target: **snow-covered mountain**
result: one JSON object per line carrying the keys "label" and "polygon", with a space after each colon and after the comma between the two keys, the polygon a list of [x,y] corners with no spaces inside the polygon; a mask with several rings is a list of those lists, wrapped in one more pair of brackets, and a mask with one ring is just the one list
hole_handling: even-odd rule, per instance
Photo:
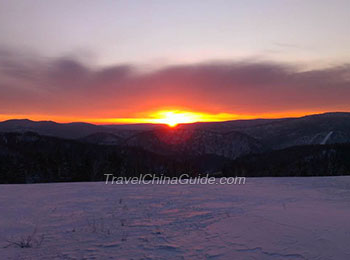
{"label": "snow-covered mountain", "polygon": [[53,136],[58,137],[72,139],[80,138],[99,132],[109,132],[105,127],[92,124],[76,122],[74,123],[58,123],[51,121],[33,121],[26,119],[14,119],[12,120],[8,120],[0,123],[0,132],[22,132],[20,133],[29,132],[35,132],[41,135]]}
{"label": "snow-covered mountain", "polygon": [[100,132],[102,133],[95,133],[79,139],[82,142],[92,143],[94,144],[113,145],[119,145],[123,142],[123,138],[114,134],[110,133],[106,133]]}
{"label": "snow-covered mountain", "polygon": [[265,145],[266,148],[278,149],[290,147],[298,145],[323,144],[344,143],[350,142],[350,113],[329,113],[313,115],[297,118],[274,119],[268,120],[263,119],[251,120],[242,120],[214,123],[206,123],[187,125],[186,128],[191,129],[196,129],[209,130],[218,132],[237,131],[248,135],[258,140]]}
{"label": "snow-covered mountain", "polygon": [[83,142],[114,145],[138,146],[157,153],[188,152],[194,154],[212,154],[232,158],[249,153],[258,153],[262,150],[271,149],[280,149],[300,145],[346,143],[350,143],[350,113],[342,113],[328,113],[295,118],[269,119],[239,120],[223,122],[184,124],[172,129],[160,125],[144,124],[118,126],[114,125],[105,126],[82,123],[71,123],[63,124],[50,121],[10,120],[0,123],[0,132],[34,132],[44,135],[70,139],[77,139]]}
{"label": "snow-covered mountain", "polygon": [[209,131],[190,129],[180,127],[175,129],[161,128],[156,130],[143,132],[130,138],[125,141],[125,145],[132,146],[141,147],[149,151],[161,154],[168,154],[179,153],[193,155],[198,155],[211,154],[228,158],[233,159],[246,154],[253,153],[258,153],[264,150],[263,145],[255,139],[245,134],[239,132],[233,131],[226,133],[221,133]]}

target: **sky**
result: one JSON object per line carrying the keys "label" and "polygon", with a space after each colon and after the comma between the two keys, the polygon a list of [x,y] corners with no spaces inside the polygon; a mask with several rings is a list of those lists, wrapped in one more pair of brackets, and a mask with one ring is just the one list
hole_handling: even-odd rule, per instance
{"label": "sky", "polygon": [[296,0],[192,1],[132,1],[76,1],[0,0],[0,120],[12,118],[28,118],[37,120],[104,122],[151,122],[164,116],[187,113],[187,119],[210,121],[244,118],[294,116],[329,111],[350,111],[350,47],[349,20],[350,1],[344,0]]}

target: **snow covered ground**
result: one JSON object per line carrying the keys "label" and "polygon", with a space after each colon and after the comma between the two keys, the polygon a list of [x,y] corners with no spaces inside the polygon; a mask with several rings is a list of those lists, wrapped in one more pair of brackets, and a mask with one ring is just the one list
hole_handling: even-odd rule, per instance
{"label": "snow covered ground", "polygon": [[[106,185],[102,182],[96,183],[71,183],[20,185],[0,185],[0,259],[7,259],[249,259],[350,259],[350,177],[323,177],[319,178],[248,178],[245,185]],[[27,242],[27,235],[33,236],[29,248],[21,248],[13,243]]]}

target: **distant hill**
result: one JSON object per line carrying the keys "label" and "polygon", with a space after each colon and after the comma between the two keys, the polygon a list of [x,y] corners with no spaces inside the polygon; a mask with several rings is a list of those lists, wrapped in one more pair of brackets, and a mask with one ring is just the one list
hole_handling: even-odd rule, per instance
{"label": "distant hill", "polygon": [[207,173],[217,176],[320,176],[339,175],[350,175],[350,144],[314,145],[298,146],[276,151],[263,151],[259,154],[248,154],[232,159],[217,155],[213,152],[203,153],[196,153],[188,151],[165,154],[157,153],[146,150],[139,146],[135,147],[129,146],[95,144],[73,140],[40,135],[36,133],[27,132],[25,133],[0,133],[0,183],[64,182],[71,181],[101,181],[105,178],[104,174],[112,174],[116,176],[138,176],[142,174],[153,174],[169,176],[179,176],[185,173],[191,176],[203,175]]}
{"label": "distant hill", "polygon": [[274,149],[278,149],[290,147],[297,145],[326,144],[343,143],[350,142],[350,113],[327,113],[324,114],[308,116],[286,120],[272,122],[268,124],[247,128],[238,128],[237,131],[241,131],[259,140],[266,145]]}
{"label": "distant hill", "polygon": [[162,155],[186,154],[186,156],[212,155],[232,159],[248,154],[282,149],[295,146],[304,145],[350,143],[350,113],[340,112],[334,112],[307,116],[296,118],[268,119],[238,120],[223,122],[214,122],[185,124],[172,128],[165,126],[154,124],[112,125],[104,126],[85,123],[58,123],[50,121],[10,120],[0,123],[0,132],[13,132],[24,133],[30,131],[43,135],[77,140],[91,144],[114,145],[129,147],[138,147],[150,152]]}
{"label": "distant hill", "polygon": [[86,123],[78,123],[80,122],[72,123],[58,123],[51,121],[33,121],[25,119],[14,119],[12,120],[8,120],[0,123],[0,132],[27,132],[29,131],[38,133],[38,134],[72,139],[81,138],[94,133],[101,132],[108,132],[109,130],[104,127]]}
{"label": "distant hill", "polygon": [[272,151],[260,154],[247,155],[239,158],[224,167],[223,175],[230,176],[253,176],[257,177],[264,176],[274,176],[278,177],[291,176],[325,176],[346,175],[350,175],[350,143],[345,144],[315,145],[296,146],[276,151]]}
{"label": "distant hill", "polygon": [[77,122],[69,123],[59,123],[51,121],[34,121],[26,119],[12,119],[6,121],[0,122],[0,132],[15,132],[22,133],[30,131],[31,132],[35,132],[42,135],[52,136],[71,139],[77,139],[86,137],[90,135],[107,133],[111,134],[115,134],[122,137],[128,137],[137,133],[144,131],[148,131],[156,128],[160,126],[155,124],[141,124],[119,125],[96,125],[88,123]]}
{"label": "distant hill", "polygon": [[246,154],[253,153],[259,153],[265,150],[263,146],[259,141],[247,135],[239,132],[233,131],[226,133],[221,133],[196,129],[175,128],[171,129],[166,127],[150,131],[146,131],[135,135],[125,140],[125,145],[130,146],[141,147],[146,150],[160,154],[174,154],[201,155],[209,154],[223,157],[233,159]]}
{"label": "distant hill", "polygon": [[248,135],[258,140],[267,147],[274,149],[280,149],[290,147],[297,145],[325,144],[342,143],[350,142],[350,113],[340,112],[334,112],[307,116],[298,118],[272,119],[240,120],[224,122],[192,124],[184,126],[182,127],[215,131],[218,132],[237,131]]}
{"label": "distant hill", "polygon": [[220,156],[211,155],[195,156],[170,155],[166,156],[150,152],[145,150],[140,147],[128,147],[113,145],[94,144],[73,140],[47,136],[43,136],[32,132],[27,132],[23,133],[0,133],[0,183],[24,183],[47,182],[88,181],[101,181],[105,179],[104,174],[112,174],[115,176],[138,176],[141,174],[152,174],[172,176],[178,176],[185,173],[195,177],[198,173],[215,172],[221,169],[223,164],[227,163],[230,161]]}
{"label": "distant hill", "polygon": [[121,137],[111,133],[105,133],[101,132],[103,133],[95,133],[79,139],[78,140],[82,142],[90,143],[94,144],[111,145],[121,145],[124,141],[125,140]]}

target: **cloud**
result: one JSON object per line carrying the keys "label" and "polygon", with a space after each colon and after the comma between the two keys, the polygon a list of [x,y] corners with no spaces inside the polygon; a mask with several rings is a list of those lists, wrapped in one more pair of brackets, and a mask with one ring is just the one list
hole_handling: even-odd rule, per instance
{"label": "cloud", "polygon": [[319,111],[350,110],[350,65],[346,64],[329,68],[305,71],[301,71],[297,65],[267,62],[248,62],[242,61],[202,63],[198,64],[170,66],[152,72],[142,72],[136,67],[129,64],[122,64],[106,67],[95,67],[84,63],[73,57],[65,57],[54,59],[46,59],[35,56],[21,55],[5,50],[0,50],[0,114],[28,114],[69,115],[79,117],[131,117],[137,113],[169,107],[212,113],[258,114],[267,113],[278,113],[286,111]]}

